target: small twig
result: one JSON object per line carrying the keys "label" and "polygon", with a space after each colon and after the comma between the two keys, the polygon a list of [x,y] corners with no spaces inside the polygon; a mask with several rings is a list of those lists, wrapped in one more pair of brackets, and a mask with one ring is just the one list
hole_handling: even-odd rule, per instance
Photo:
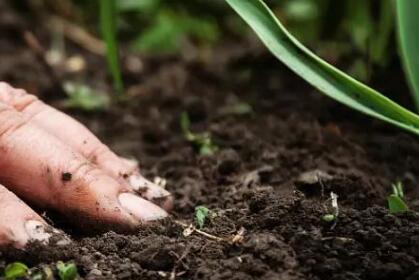
{"label": "small twig", "polygon": [[[179,256],[174,252],[173,252],[174,254],[177,258],[177,260],[170,274],[170,279],[173,280],[179,275],[176,271],[177,271],[178,267],[181,262],[184,267],[183,260],[190,252],[191,246],[190,244],[189,246],[187,246],[181,256]],[[187,266],[186,269],[189,269]]]}
{"label": "small twig", "polygon": [[208,233],[203,231],[196,228],[192,225],[188,225],[180,221],[173,221],[177,224],[181,226],[186,229],[189,229],[191,235],[194,231],[195,232],[206,237],[210,239],[215,240],[219,242],[227,242],[229,241],[225,239]]}
{"label": "small twig", "polygon": [[244,238],[245,229],[242,226],[237,232],[237,233],[229,238],[222,238],[208,233],[198,229],[194,226],[191,224],[186,224],[180,221],[175,220],[174,222],[184,228],[184,236],[188,236],[195,232],[208,238],[220,242],[226,242],[230,244],[231,245],[238,244],[242,242]]}
{"label": "small twig", "polygon": [[47,62],[46,57],[46,51],[39,41],[33,33],[29,31],[24,31],[23,34],[23,38],[26,43],[31,50],[32,50],[35,55],[36,58],[45,70],[50,78],[51,84],[52,82],[53,87],[59,90],[64,94],[64,89],[60,80],[56,73],[49,63]]}
{"label": "small twig", "polygon": [[321,238],[322,241],[339,240],[345,243],[354,241],[354,239],[345,237],[333,236],[329,236],[331,237],[325,237]]}
{"label": "small twig", "polygon": [[50,22],[49,26],[57,31],[57,27],[61,27],[64,34],[68,39],[79,45],[92,53],[103,56],[106,50],[105,45],[103,41],[95,37],[89,33],[79,26],[64,19],[60,17],[54,16],[50,18]]}

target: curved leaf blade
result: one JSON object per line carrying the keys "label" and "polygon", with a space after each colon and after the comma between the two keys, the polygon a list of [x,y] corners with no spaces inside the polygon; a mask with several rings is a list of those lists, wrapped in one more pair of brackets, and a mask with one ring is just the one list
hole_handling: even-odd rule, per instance
{"label": "curved leaf blade", "polygon": [[229,5],[240,15],[255,32],[265,45],[271,52],[275,56],[297,74],[308,82],[317,89],[333,99],[363,113],[384,121],[419,135],[419,116],[404,108],[378,92],[356,80],[329,64],[314,54],[289,33],[262,0],[226,0]]}
{"label": "curved leaf blade", "polygon": [[399,0],[394,2],[396,2],[397,20],[400,52],[404,67],[405,72],[412,92],[412,95],[415,101],[417,110],[419,111],[419,38],[419,34],[418,30],[419,24],[419,18],[417,14],[419,10],[419,1],[415,0]]}

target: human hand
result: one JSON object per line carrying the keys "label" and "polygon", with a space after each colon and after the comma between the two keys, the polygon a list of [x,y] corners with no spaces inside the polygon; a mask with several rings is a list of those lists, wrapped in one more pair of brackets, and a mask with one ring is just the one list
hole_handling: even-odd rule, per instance
{"label": "human hand", "polygon": [[0,238],[0,246],[9,245],[22,248],[30,239],[47,242],[53,229],[37,214],[16,196],[37,207],[54,209],[64,215],[77,226],[92,229],[111,229],[117,231],[131,230],[142,224],[167,217],[167,212],[172,206],[172,198],[167,191],[142,177],[135,162],[119,157],[103,144],[84,126],[72,118],[46,104],[23,90],[14,88],[0,81],[0,185]]}

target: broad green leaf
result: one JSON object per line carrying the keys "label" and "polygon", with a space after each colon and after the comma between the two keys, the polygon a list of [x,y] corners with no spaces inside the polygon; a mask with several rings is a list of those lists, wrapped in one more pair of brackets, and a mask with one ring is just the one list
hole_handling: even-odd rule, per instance
{"label": "broad green leaf", "polygon": [[419,25],[419,19],[418,15],[419,9],[419,0],[396,0],[398,30],[401,55],[404,66],[405,72],[407,76],[416,105],[417,110],[419,110],[419,31],[418,33]]}
{"label": "broad green leaf", "polygon": [[419,135],[419,116],[397,104],[373,89],[361,83],[324,61],[304,46],[294,37],[289,33],[262,0],[226,0],[229,5],[245,20],[271,52],[281,61],[297,74],[303,78],[313,86],[328,96],[354,109]]}
{"label": "broad green leaf", "polygon": [[5,279],[9,280],[13,280],[19,277],[22,277],[28,274],[28,268],[25,264],[18,262],[13,262],[15,263],[8,264],[5,269]]}
{"label": "broad green leaf", "polygon": [[114,87],[117,93],[120,94],[123,92],[123,84],[119,62],[118,48],[117,44],[116,35],[116,19],[117,17],[115,0],[100,0],[100,24],[102,35],[105,41],[106,45],[106,56],[108,65],[113,79]]}
{"label": "broad green leaf", "polygon": [[391,214],[402,213],[408,211],[408,207],[401,197],[398,196],[394,194],[392,194],[388,196],[387,201],[388,199],[388,204],[389,210]]}

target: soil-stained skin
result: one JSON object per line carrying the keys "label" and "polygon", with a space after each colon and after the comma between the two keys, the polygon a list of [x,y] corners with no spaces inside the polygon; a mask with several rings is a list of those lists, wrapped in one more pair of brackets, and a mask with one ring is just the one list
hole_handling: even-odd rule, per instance
{"label": "soil-stained skin", "polygon": [[[226,64],[205,66],[174,60],[144,60],[145,72],[129,79],[128,87],[141,85],[141,91],[127,104],[107,112],[83,114],[73,111],[69,113],[80,119],[121,155],[138,157],[142,172],[150,178],[157,175],[167,180],[167,187],[176,198],[172,218],[139,230],[134,234],[109,233],[88,236],[60,216],[47,211],[54,225],[68,232],[74,240],[71,244],[58,247],[33,244],[25,251],[3,250],[0,254],[0,272],[8,262],[20,260],[40,271],[47,264],[55,271],[54,262],[74,260],[83,279],[174,279],[224,279],[334,279],[419,279],[419,217],[412,213],[394,216],[387,213],[385,199],[392,181],[402,180],[410,208],[418,210],[418,194],[416,175],[419,171],[419,143],[414,137],[362,116],[313,93],[302,81],[280,68],[273,59],[264,56],[250,60],[245,56],[239,61],[226,59]],[[42,70],[34,69],[35,61],[19,55],[19,47],[15,46],[15,63],[20,62],[19,72],[15,74],[13,65],[0,65],[0,78],[14,77],[17,82],[30,80],[40,93],[48,91],[50,86]],[[184,138],[179,127],[179,116],[183,110],[189,111],[193,131],[209,131],[220,150],[211,156],[200,156]],[[203,204],[214,212],[202,230],[209,234],[229,240],[243,227],[245,231],[242,243],[218,241],[197,233],[184,237],[184,228],[176,222],[193,223],[194,207]],[[222,115],[219,109],[238,99],[250,103],[255,113],[248,115]],[[330,210],[330,191],[338,195],[339,214],[334,227],[320,218]],[[2,50],[10,49],[11,40],[0,40],[0,61]],[[312,171],[322,175],[303,181],[301,175]],[[62,172],[62,183],[72,182],[72,175]],[[97,65],[95,58],[87,55],[88,65]],[[100,66],[94,77],[104,75],[105,67]],[[242,76],[249,68],[258,70]],[[24,79],[18,73],[28,73]],[[398,87],[402,80],[395,80]]]}

